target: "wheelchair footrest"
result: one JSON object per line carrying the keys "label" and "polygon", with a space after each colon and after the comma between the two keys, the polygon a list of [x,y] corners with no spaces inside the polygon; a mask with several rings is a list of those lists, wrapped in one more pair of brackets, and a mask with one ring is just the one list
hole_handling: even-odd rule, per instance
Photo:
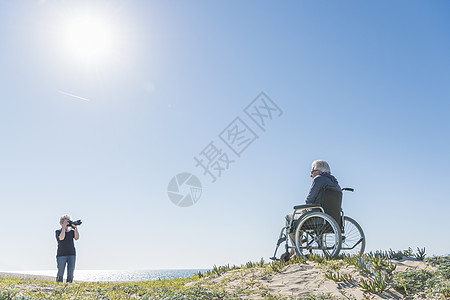
{"label": "wheelchair footrest", "polygon": [[284,236],[280,238],[279,239],[277,242],[277,246],[278,246],[285,241],[286,241],[286,236]]}

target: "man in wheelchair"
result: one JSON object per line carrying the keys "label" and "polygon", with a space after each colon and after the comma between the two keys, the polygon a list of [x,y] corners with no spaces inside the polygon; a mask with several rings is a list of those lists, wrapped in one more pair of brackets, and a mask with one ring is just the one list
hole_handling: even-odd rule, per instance
{"label": "man in wheelchair", "polygon": [[354,254],[363,253],[365,246],[365,238],[362,230],[358,223],[349,217],[344,217],[341,207],[343,190],[354,191],[350,188],[341,189],[336,178],[331,173],[330,167],[326,161],[321,160],[317,160],[312,163],[311,177],[313,181],[304,205],[298,205],[294,207],[294,213],[286,216],[286,226],[282,228],[277,244],[274,255],[271,259],[277,260],[276,253],[281,243],[285,242],[285,252],[281,255],[280,259],[286,261],[293,255],[300,255],[304,256],[315,253],[319,254],[323,253],[326,257],[336,257],[340,252],[343,254]]}

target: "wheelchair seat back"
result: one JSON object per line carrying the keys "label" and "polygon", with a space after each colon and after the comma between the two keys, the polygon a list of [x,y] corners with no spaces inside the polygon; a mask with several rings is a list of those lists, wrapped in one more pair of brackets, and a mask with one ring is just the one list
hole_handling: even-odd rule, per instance
{"label": "wheelchair seat back", "polygon": [[342,227],[341,207],[342,203],[342,191],[339,189],[329,187],[325,187],[323,191],[322,197],[321,204],[326,214],[330,215],[337,223],[340,229]]}

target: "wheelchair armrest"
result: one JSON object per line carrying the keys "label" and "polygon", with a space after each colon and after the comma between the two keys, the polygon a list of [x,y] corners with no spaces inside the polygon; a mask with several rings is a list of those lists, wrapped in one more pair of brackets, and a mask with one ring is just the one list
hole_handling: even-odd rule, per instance
{"label": "wheelchair armrest", "polygon": [[305,204],[303,205],[298,205],[294,206],[294,210],[307,209],[318,208],[322,207],[320,205],[310,204]]}

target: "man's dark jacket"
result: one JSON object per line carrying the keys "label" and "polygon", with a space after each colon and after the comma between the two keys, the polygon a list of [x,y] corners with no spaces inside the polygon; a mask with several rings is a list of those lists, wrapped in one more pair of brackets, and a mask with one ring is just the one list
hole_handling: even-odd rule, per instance
{"label": "man's dark jacket", "polygon": [[334,176],[329,173],[322,172],[322,173],[316,176],[313,180],[310,190],[306,199],[306,204],[315,204],[320,205],[321,197],[322,197],[323,189],[326,186],[340,190],[341,190],[337,180]]}

